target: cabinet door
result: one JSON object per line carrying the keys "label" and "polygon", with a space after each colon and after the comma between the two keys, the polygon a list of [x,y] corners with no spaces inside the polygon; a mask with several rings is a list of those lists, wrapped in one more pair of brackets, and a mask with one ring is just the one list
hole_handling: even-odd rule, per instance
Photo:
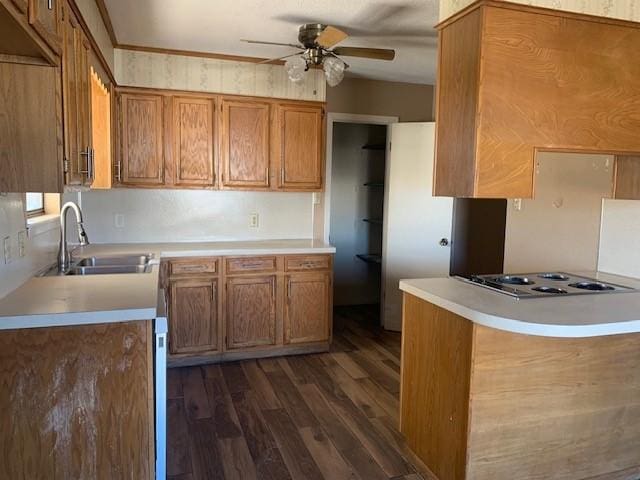
{"label": "cabinet door", "polygon": [[66,185],[79,185],[83,183],[82,163],[79,130],[79,100],[78,91],[80,87],[77,57],[78,46],[82,36],[80,25],[70,7],[65,3],[63,7],[63,41],[62,84],[64,128],[64,153],[66,176],[65,181]]}
{"label": "cabinet door", "polygon": [[29,12],[28,14],[29,22],[44,41],[57,53],[61,52],[61,36],[60,7],[59,2],[63,0],[29,0]]}
{"label": "cabinet door", "polygon": [[212,186],[214,182],[214,128],[213,124],[214,112],[214,100],[207,98],[181,97],[173,97],[173,118],[174,140],[173,144],[174,184],[184,186]]}
{"label": "cabinet door", "polygon": [[16,7],[22,14],[26,14],[28,10],[28,4],[29,0],[12,0],[12,2]]}
{"label": "cabinet door", "polygon": [[328,341],[330,334],[330,275],[325,273],[316,274],[296,274],[287,276],[286,281],[287,288],[285,308],[284,329],[284,336],[286,344],[311,342]]}
{"label": "cabinet door", "polygon": [[278,105],[278,120],[280,139],[279,143],[280,163],[280,188],[310,190],[322,188],[323,164],[323,108],[319,106],[291,105]]}
{"label": "cabinet door", "polygon": [[222,186],[227,187],[268,188],[270,184],[269,177],[270,155],[269,130],[270,118],[270,104],[256,101],[243,101],[222,99],[222,123],[221,128],[222,142],[222,159],[223,171]]}
{"label": "cabinet door", "polygon": [[232,277],[227,279],[226,290],[226,332],[228,349],[243,348],[265,345],[276,345],[276,298],[275,294],[276,284],[276,276],[271,276],[249,277]]}
{"label": "cabinet door", "polygon": [[169,320],[170,342],[170,353],[175,354],[181,353],[204,352],[219,350],[218,319],[218,279],[186,279],[171,281]]}
{"label": "cabinet door", "polygon": [[5,63],[0,62],[0,192],[57,192],[62,189],[61,166],[62,162],[60,146],[62,135],[62,129],[57,101],[60,97],[57,68]]}
{"label": "cabinet door", "polygon": [[147,94],[135,94],[125,93],[120,95],[121,135],[121,158],[119,167],[122,183],[132,185],[162,185],[164,176],[163,125],[163,97],[159,95]]}
{"label": "cabinet door", "polygon": [[78,31],[79,35],[76,54],[77,76],[78,117],[79,121],[77,126],[80,155],[79,161],[84,185],[91,185],[94,178],[94,169],[92,135],[91,100],[90,73],[89,60],[90,44],[83,31],[80,28]]}

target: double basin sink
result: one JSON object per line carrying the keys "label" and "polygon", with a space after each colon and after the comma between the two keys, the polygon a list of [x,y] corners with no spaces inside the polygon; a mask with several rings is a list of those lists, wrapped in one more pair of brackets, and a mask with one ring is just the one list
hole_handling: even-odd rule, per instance
{"label": "double basin sink", "polygon": [[153,258],[153,254],[132,254],[130,255],[108,256],[95,256],[82,258],[72,262],[71,266],[66,272],[58,272],[57,266],[45,275],[79,275],[83,276],[88,275],[113,274],[138,274],[151,272],[152,267],[149,262]]}

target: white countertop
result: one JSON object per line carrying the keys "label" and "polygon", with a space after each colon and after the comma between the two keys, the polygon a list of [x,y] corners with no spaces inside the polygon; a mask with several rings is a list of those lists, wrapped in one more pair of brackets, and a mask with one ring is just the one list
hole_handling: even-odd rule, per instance
{"label": "white countertop", "polygon": [[159,263],[161,258],[170,258],[190,256],[215,256],[281,254],[335,254],[335,247],[316,240],[270,240],[268,241],[180,243],[93,244],[73,251],[73,258],[106,255],[153,253],[155,258],[151,263],[155,265],[150,273],[82,276],[64,276],[34,277],[0,300],[0,330],[9,329],[91,324],[153,319],[157,316]]}
{"label": "white countertop", "polygon": [[[532,298],[519,300],[509,296],[467,283],[455,278],[401,280],[400,285],[401,290],[484,326],[516,333],[552,337],[589,337],[640,332],[640,292],[632,292]],[[640,289],[640,280],[597,272],[572,272],[588,277]]]}

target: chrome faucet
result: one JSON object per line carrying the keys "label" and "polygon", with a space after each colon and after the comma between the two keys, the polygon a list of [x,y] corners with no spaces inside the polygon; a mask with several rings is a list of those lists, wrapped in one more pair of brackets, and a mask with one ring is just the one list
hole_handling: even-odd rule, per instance
{"label": "chrome faucet", "polygon": [[80,246],[89,245],[89,239],[84,229],[83,222],[82,213],[79,207],[73,202],[67,202],[62,207],[60,213],[60,227],[61,231],[60,238],[60,242],[58,254],[58,270],[61,272],[66,272],[69,268],[71,264],[71,256],[69,252],[67,244],[66,221],[66,214],[69,208],[74,210],[76,218],[78,233],[78,238]]}

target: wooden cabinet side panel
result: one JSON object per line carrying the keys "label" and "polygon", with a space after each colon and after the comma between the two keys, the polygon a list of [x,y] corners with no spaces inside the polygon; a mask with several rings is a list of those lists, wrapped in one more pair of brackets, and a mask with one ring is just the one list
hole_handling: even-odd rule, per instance
{"label": "wooden cabinet side panel", "polygon": [[284,322],[284,344],[328,341],[330,336],[330,327],[329,322],[330,316],[330,274],[312,274],[297,274],[287,275],[285,279],[286,291]]}
{"label": "wooden cabinet side panel", "polygon": [[323,109],[319,107],[314,107],[290,105],[279,105],[278,110],[278,123],[280,142],[280,188],[318,189],[322,188],[323,162]]}
{"label": "wooden cabinet side panel", "polygon": [[405,435],[408,445],[440,480],[464,480],[465,475],[469,397],[469,386],[471,371],[473,332],[472,322],[411,295],[404,293],[401,374],[401,393],[400,430]]}
{"label": "wooden cabinet side panel", "polygon": [[121,94],[121,133],[122,183],[133,184],[162,185],[164,176],[163,119],[163,97],[159,95],[141,94],[130,94]]}
{"label": "wooden cabinet side panel", "polygon": [[59,108],[57,102],[61,101],[59,90],[59,69],[52,67],[0,63],[0,192],[59,192],[62,187],[60,148],[62,140],[62,128]]}
{"label": "wooden cabinet side panel", "polygon": [[614,199],[640,200],[640,156],[616,156]]}
{"label": "wooden cabinet side panel", "polygon": [[221,137],[221,153],[223,173],[222,185],[226,187],[236,187],[269,188],[270,184],[269,174],[270,164],[270,103],[255,101],[235,101],[223,99],[222,104]]}
{"label": "wooden cabinet side panel", "polygon": [[[473,399],[469,433],[469,477],[480,480],[502,478],[560,479],[591,478],[636,478],[640,467],[640,372],[640,334],[618,335],[588,338],[556,338],[521,335],[478,326],[476,334],[471,394]],[[636,475],[615,477],[614,472],[635,471]]]}
{"label": "wooden cabinet side panel", "polygon": [[214,101],[210,98],[182,97],[173,97],[173,119],[174,139],[172,153],[174,168],[174,184],[179,185],[191,185],[214,186]]}
{"label": "wooden cabinet side panel", "polygon": [[638,63],[624,60],[636,57],[640,46],[640,29],[622,25],[593,21],[589,19],[550,15],[546,12],[488,7],[483,7],[485,17],[482,50],[482,69],[477,147],[477,195],[481,197],[524,198],[533,196],[534,161],[536,149],[619,154],[640,152],[640,85],[637,80],[640,70]]}
{"label": "wooden cabinet side panel", "polygon": [[1,331],[0,336],[0,406],[3,413],[0,417],[0,478],[128,478],[151,479],[154,473],[153,443],[152,334],[150,321],[95,325]]}
{"label": "wooden cabinet side panel", "polygon": [[482,32],[482,8],[476,10],[439,32],[439,61],[436,100],[436,130],[434,180],[434,195],[441,196],[470,197],[475,194],[476,121],[478,110],[478,95],[480,75],[481,38]]}
{"label": "wooden cabinet side panel", "polygon": [[230,277],[226,279],[226,299],[225,303],[226,315],[225,320],[227,341],[225,346],[229,349],[246,348],[276,344],[276,275],[254,277]]}

